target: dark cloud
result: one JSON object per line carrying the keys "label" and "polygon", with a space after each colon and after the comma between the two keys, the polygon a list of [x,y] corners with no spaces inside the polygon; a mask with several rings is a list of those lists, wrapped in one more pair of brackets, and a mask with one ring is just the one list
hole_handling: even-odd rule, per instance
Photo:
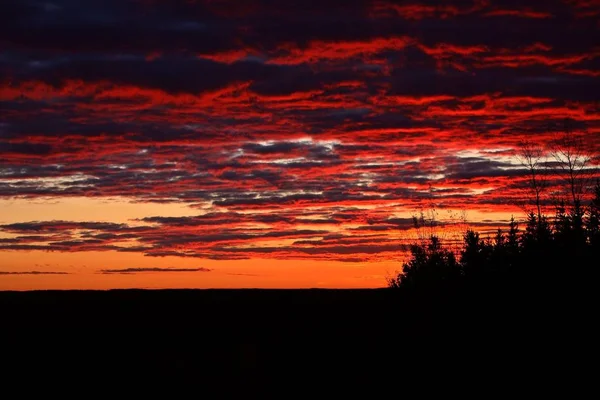
{"label": "dark cloud", "polygon": [[148,273],[152,273],[157,272],[162,273],[167,272],[171,273],[182,272],[210,272],[212,269],[204,268],[127,268],[123,269],[106,269],[100,270],[100,273],[105,274],[127,274]]}
{"label": "dark cloud", "polygon": [[0,154],[5,153],[27,154],[38,155],[44,155],[49,153],[51,149],[51,146],[47,144],[38,144],[18,143],[0,142]]}
{"label": "dark cloud", "polygon": [[59,231],[73,229],[105,230],[112,231],[116,231],[126,229],[130,229],[126,224],[122,224],[101,222],[80,222],[58,221],[43,221],[41,222],[38,221],[34,222],[28,222],[0,225],[0,229],[9,232],[46,232]]}
{"label": "dark cloud", "polygon": [[49,271],[0,271],[0,275],[66,275],[70,273],[65,272]]}
{"label": "dark cloud", "polygon": [[172,57],[168,59],[160,59],[148,61],[141,57],[134,57],[130,59],[126,57],[122,59],[99,59],[81,60],[77,58],[43,68],[35,68],[15,74],[14,79],[26,81],[34,79],[47,83],[56,87],[66,80],[83,80],[87,82],[98,82],[109,81],[117,85],[132,85],[160,89],[170,93],[191,93],[196,94],[207,91],[215,90],[236,82],[254,81],[269,78],[276,78],[279,71],[290,67],[283,67],[271,66],[253,62],[238,62],[230,66],[194,57]]}

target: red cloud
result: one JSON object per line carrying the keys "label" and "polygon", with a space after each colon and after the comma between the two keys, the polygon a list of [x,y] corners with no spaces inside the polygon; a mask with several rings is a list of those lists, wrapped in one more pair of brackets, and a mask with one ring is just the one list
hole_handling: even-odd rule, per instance
{"label": "red cloud", "polygon": [[275,55],[268,60],[268,63],[284,65],[291,64],[313,63],[322,60],[334,61],[339,60],[347,60],[356,57],[369,57],[385,51],[398,51],[411,44],[412,40],[406,37],[393,37],[389,38],[378,38],[362,41],[345,41],[335,42],[313,41],[305,48],[300,48],[293,44],[288,44],[283,46],[278,49],[277,53],[284,53],[281,55]]}
{"label": "red cloud", "polygon": [[527,9],[522,10],[504,9],[499,9],[490,11],[485,14],[487,16],[510,16],[524,18],[540,19],[549,18],[553,16],[551,12],[529,10]]}

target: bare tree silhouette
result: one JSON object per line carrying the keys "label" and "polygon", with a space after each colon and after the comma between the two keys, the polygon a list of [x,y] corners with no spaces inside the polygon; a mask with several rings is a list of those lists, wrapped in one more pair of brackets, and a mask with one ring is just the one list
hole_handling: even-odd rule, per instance
{"label": "bare tree silhouette", "polygon": [[585,145],[583,135],[575,133],[565,122],[565,131],[550,144],[550,153],[556,162],[560,176],[562,177],[566,184],[566,189],[568,190],[571,203],[574,207],[580,207],[583,195],[589,182],[590,172],[588,168],[591,158],[589,151]]}
{"label": "bare tree silhouette", "polygon": [[545,160],[543,148],[539,145],[527,140],[519,142],[517,159],[528,172],[528,188],[532,193],[534,205],[537,211],[537,220],[542,221],[542,198],[546,191],[547,187],[547,180],[543,170],[545,167]]}

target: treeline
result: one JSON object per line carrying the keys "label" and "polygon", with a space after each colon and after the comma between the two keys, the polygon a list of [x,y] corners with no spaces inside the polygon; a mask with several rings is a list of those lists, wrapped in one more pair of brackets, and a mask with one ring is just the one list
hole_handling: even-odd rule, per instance
{"label": "treeline", "polygon": [[513,218],[505,230],[499,230],[494,238],[483,238],[476,232],[470,229],[464,234],[462,249],[456,253],[447,248],[436,235],[432,235],[424,242],[411,245],[409,259],[403,264],[401,273],[387,281],[390,287],[419,292],[442,291],[454,288],[468,288],[483,291],[493,287],[508,291],[521,287],[530,291],[535,288],[555,290],[559,288],[574,289],[580,283],[590,283],[600,267],[600,181],[593,187],[592,200],[585,205],[577,198],[568,205],[563,202],[555,205],[554,215],[531,211],[522,227]]}

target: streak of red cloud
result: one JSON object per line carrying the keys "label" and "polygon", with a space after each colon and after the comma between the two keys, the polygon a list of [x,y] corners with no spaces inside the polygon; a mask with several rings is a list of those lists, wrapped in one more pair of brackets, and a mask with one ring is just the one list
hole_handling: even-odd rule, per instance
{"label": "streak of red cloud", "polygon": [[379,38],[363,41],[346,41],[334,42],[314,41],[308,44],[307,48],[299,48],[293,44],[289,44],[282,46],[278,49],[278,53],[284,53],[270,58],[267,62],[270,64],[289,65],[315,62],[319,60],[345,60],[360,56],[365,57],[370,56],[385,51],[397,51],[411,44],[412,40],[406,37],[394,37],[390,38]]}
{"label": "streak of red cloud", "polygon": [[584,61],[598,57],[600,53],[596,51],[591,53],[585,54],[558,56],[551,56],[535,54],[524,54],[496,55],[484,56],[478,64],[478,66],[483,68],[499,66],[514,68],[535,65],[544,65],[553,67],[578,64]]}
{"label": "streak of red cloud", "polygon": [[486,13],[485,16],[510,16],[523,18],[542,19],[546,18],[550,18],[554,15],[548,12],[530,10],[526,9],[522,10],[502,9],[498,9]]}

